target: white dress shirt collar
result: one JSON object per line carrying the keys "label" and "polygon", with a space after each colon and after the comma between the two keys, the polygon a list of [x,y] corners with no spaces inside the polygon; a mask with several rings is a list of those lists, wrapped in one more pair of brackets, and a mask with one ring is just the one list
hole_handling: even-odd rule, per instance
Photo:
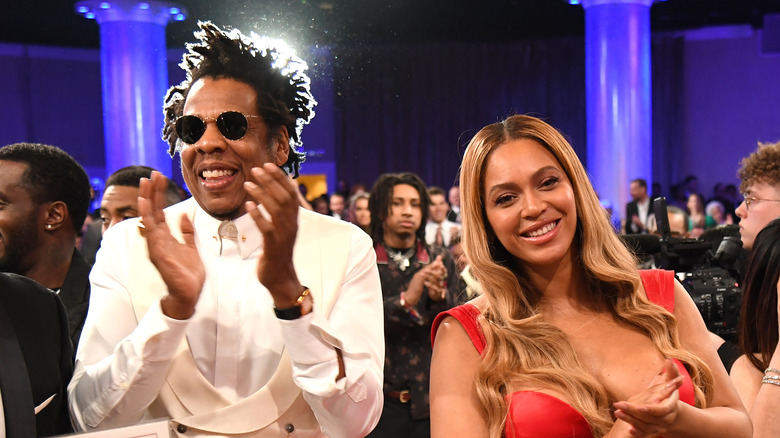
{"label": "white dress shirt collar", "polygon": [[262,246],[262,235],[250,214],[245,214],[235,219],[222,221],[210,215],[202,209],[196,204],[193,222],[195,230],[209,230],[195,237],[198,245],[203,245],[206,247],[213,247],[217,253],[222,253],[222,243],[223,239],[227,239],[234,240],[238,247],[239,253],[242,259],[246,259],[256,250]]}

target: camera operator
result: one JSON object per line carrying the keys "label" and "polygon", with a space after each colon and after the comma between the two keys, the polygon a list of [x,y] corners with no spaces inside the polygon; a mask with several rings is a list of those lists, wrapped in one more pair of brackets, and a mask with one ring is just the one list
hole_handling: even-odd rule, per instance
{"label": "camera operator", "polygon": [[751,251],[743,283],[744,296],[739,329],[740,348],[749,354],[742,356],[734,363],[730,375],[754,423],[754,437],[777,436],[780,432],[780,420],[773,411],[780,401],[780,383],[780,354],[777,350],[778,336],[778,302],[780,267],[780,248],[777,243],[780,238],[780,220],[774,220],[780,216],[780,142],[772,144],[759,144],[758,149],[743,160],[739,172],[743,201],[735,211],[740,220],[739,229],[744,248]]}
{"label": "camera operator", "polygon": [[748,250],[752,248],[756,236],[771,220],[780,217],[780,142],[772,144],[764,144],[760,143],[757,150],[742,160],[741,167],[738,174],[741,181],[740,189],[744,200],[738,207],[735,212],[740,219],[739,227],[743,246]]}
{"label": "camera operator", "polygon": [[780,403],[780,350],[778,350],[778,293],[780,293],[780,244],[780,219],[775,219],[760,232],[752,243],[752,250],[746,268],[743,286],[743,300],[739,328],[739,338],[741,350],[749,353],[739,357],[731,369],[730,376],[743,402],[750,413],[754,426],[754,437],[773,437],[780,436],[780,419],[776,414],[776,408]]}

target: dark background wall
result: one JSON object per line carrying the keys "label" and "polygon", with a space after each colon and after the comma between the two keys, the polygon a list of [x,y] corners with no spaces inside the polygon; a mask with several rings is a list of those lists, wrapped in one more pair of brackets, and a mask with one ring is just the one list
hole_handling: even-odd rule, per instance
{"label": "dark background wall", "polygon": [[[318,77],[319,83],[329,83],[333,97],[316,109],[321,120],[331,120],[335,126],[312,126],[304,130],[304,144],[331,144],[338,179],[370,186],[380,172],[412,170],[420,174],[428,183],[447,187],[454,183],[463,147],[478,128],[513,113],[530,113],[547,119],[567,135],[585,163],[584,50],[581,37],[539,39],[501,44],[358,45],[332,46],[328,78]],[[739,27],[653,37],[654,176],[666,189],[689,174],[698,175],[705,197],[715,182],[735,183],[738,160],[756,147],[756,141],[780,141],[780,80],[780,55],[761,54],[760,31]],[[95,49],[61,48],[0,43],[0,145],[26,140],[58,145],[78,159],[92,176],[102,176],[104,161],[99,54]],[[170,81],[177,84],[183,77],[177,65],[182,51],[169,51]],[[318,66],[313,63],[311,73],[316,76]],[[309,161],[316,168],[317,156]]]}

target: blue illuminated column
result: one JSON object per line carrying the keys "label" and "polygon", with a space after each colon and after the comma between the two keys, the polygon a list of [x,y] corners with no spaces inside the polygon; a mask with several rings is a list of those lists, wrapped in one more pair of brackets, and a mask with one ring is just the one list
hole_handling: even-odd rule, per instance
{"label": "blue illuminated column", "polygon": [[105,1],[81,1],[76,4],[76,11],[90,19],[96,19],[100,26],[100,34],[106,168],[107,175],[120,168],[129,165],[146,165],[159,170],[167,175],[171,175],[172,161],[167,154],[167,144],[162,141],[163,115],[162,108],[164,95],[168,86],[165,28],[170,20],[181,21],[186,17],[180,7],[168,2],[121,0]]}
{"label": "blue illuminated column", "polygon": [[652,135],[650,35],[650,10],[653,0],[581,0],[585,9],[587,149],[587,167],[595,187],[601,197],[611,200],[621,215],[625,214],[624,204],[629,201],[629,182],[637,177],[647,180],[648,188],[652,186]]}

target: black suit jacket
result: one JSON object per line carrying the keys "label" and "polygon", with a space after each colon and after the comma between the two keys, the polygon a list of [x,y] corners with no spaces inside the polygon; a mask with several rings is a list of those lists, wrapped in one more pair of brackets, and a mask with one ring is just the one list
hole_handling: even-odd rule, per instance
{"label": "black suit jacket", "polygon": [[69,270],[63,284],[60,289],[59,296],[66,308],[69,325],[69,333],[73,347],[75,353],[87,314],[90,295],[90,289],[89,274],[92,267],[85,260],[77,250],[74,250]]}
{"label": "black suit jacket", "polygon": [[[647,233],[647,230],[640,230],[637,226],[633,224],[632,219],[633,215],[639,216],[638,204],[635,200],[626,204],[626,211],[624,233],[627,234],[643,234]],[[648,218],[653,212],[653,201],[651,198],[650,202],[648,214]]]}
{"label": "black suit jacket", "polygon": [[[72,432],[67,402],[67,387],[73,372],[73,356],[65,310],[60,300],[52,291],[25,277],[12,274],[0,273],[0,389],[2,396],[7,438],[27,438],[35,436],[48,436]],[[55,396],[38,413],[34,414],[35,407],[42,406],[51,396]]]}

